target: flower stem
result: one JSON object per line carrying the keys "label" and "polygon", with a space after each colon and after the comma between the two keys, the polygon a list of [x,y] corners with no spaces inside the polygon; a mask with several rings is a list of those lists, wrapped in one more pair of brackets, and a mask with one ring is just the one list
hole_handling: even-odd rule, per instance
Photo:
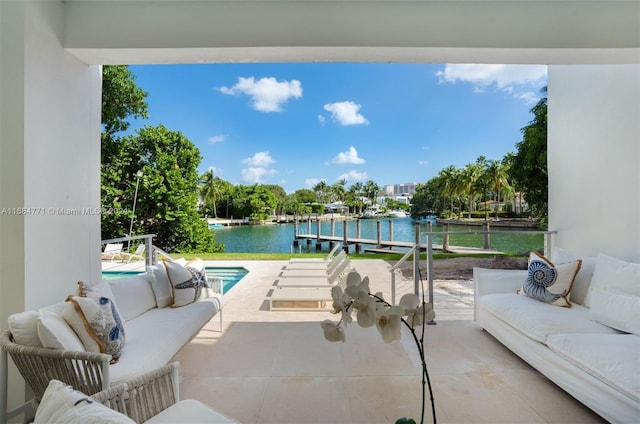
{"label": "flower stem", "polygon": [[[424,424],[426,386],[428,386],[430,400],[432,411],[433,424],[437,423],[435,407],[435,402],[431,383],[425,359],[424,344],[424,327],[426,324],[424,318],[426,312],[424,306],[423,308],[422,339],[418,339],[415,329],[412,326],[405,318],[401,318],[402,323],[409,329],[413,337],[420,356],[422,371],[422,402],[420,423]],[[391,304],[382,298],[373,294],[369,293],[369,295],[388,306],[392,306]],[[423,298],[423,307],[425,303]]]}

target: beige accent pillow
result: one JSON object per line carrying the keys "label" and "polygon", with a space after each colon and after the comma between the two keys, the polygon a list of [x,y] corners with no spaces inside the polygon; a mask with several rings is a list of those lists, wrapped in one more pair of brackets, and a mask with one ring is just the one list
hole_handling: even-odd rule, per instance
{"label": "beige accent pillow", "polygon": [[540,301],[558,306],[571,307],[570,298],[570,293],[575,279],[580,269],[582,261],[578,260],[562,264],[555,265],[545,257],[532,250],[529,257],[528,274],[525,282],[521,290],[526,295]]}

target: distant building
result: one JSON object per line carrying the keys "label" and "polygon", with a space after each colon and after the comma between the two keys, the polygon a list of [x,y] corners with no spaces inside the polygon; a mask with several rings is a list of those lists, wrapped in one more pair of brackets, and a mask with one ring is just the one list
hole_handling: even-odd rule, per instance
{"label": "distant building", "polygon": [[386,185],[383,189],[384,193],[388,196],[411,196],[415,193],[418,183],[406,183],[390,185]]}

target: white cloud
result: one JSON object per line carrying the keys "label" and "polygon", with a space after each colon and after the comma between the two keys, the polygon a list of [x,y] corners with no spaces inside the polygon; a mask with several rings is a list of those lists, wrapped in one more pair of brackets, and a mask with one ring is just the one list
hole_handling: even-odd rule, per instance
{"label": "white cloud", "polygon": [[365,160],[359,157],[356,149],[352,146],[350,146],[349,150],[345,152],[341,152],[335,157],[331,159],[330,164],[361,164],[365,163]]}
{"label": "white cloud", "polygon": [[537,92],[546,85],[547,77],[547,65],[502,65],[494,64],[490,65],[484,64],[447,64],[444,69],[436,73],[440,83],[448,83],[467,82],[474,85],[474,92],[483,92],[494,86],[516,98],[522,99],[527,103],[536,103],[539,99]]}
{"label": "white cloud", "polygon": [[252,184],[255,183],[259,183],[263,182],[263,178],[277,173],[277,171],[269,166],[276,162],[271,156],[268,151],[256,152],[252,157],[246,158],[241,161],[244,164],[249,166],[241,170],[241,176],[244,181]]}
{"label": "white cloud", "polygon": [[256,153],[251,157],[242,160],[242,163],[254,167],[267,167],[272,164],[276,162],[270,155],[269,151],[265,151]]}
{"label": "white cloud", "polygon": [[368,179],[368,174],[365,172],[358,172],[354,170],[349,171],[349,172],[342,174],[336,178],[336,181],[339,181],[343,179],[351,182],[364,181]]}
{"label": "white cloud", "polygon": [[332,118],[340,124],[344,126],[368,124],[368,120],[362,115],[357,112],[361,109],[361,105],[351,101],[345,101],[343,102],[330,103],[324,105],[324,109],[332,114]]}
{"label": "white cloud", "polygon": [[242,179],[248,183],[254,184],[255,183],[262,183],[264,177],[276,174],[278,172],[273,169],[261,167],[249,167],[241,170]]}
{"label": "white cloud", "polygon": [[426,160],[419,160],[418,163],[420,165],[427,165],[429,162]]}
{"label": "white cloud", "polygon": [[322,124],[325,124],[326,118],[322,115],[319,114],[317,117],[319,122]]}
{"label": "white cloud", "polygon": [[210,137],[208,140],[209,143],[214,144],[219,143],[225,141],[225,135],[217,135]]}
{"label": "white cloud", "polygon": [[327,181],[323,179],[313,178],[308,178],[306,179],[305,180],[305,188],[311,189],[312,188],[322,181]]}
{"label": "white cloud", "polygon": [[286,103],[290,98],[300,98],[302,95],[302,89],[301,82],[297,80],[285,81],[277,81],[274,77],[262,78],[256,81],[254,77],[245,78],[239,77],[237,83],[231,87],[220,87],[219,90],[224,94],[231,95],[244,94],[252,97],[252,107],[256,110],[263,112],[278,112],[282,110],[282,104]]}

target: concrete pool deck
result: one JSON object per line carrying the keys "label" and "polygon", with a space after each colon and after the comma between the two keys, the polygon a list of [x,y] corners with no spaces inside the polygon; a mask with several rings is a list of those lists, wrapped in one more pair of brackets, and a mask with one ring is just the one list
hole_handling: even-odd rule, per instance
{"label": "concrete pool deck", "polygon": [[[393,423],[398,418],[409,415],[419,422],[421,391],[419,360],[416,347],[409,332],[404,329],[401,343],[384,344],[375,328],[363,329],[354,324],[346,329],[346,343],[328,343],[323,336],[319,321],[337,318],[329,312],[293,311],[268,311],[266,298],[286,261],[207,261],[208,266],[243,266],[250,272],[226,294],[222,330],[216,316],[173,358],[181,363],[180,384],[181,398],[198,399],[242,423]],[[426,359],[434,394],[438,422],[445,423],[600,423],[604,421],[510,352],[473,322],[473,294],[469,283],[462,281],[437,281],[434,288],[436,325],[425,326]],[[372,291],[381,291],[390,299],[390,263],[382,260],[358,260],[352,262],[361,275],[370,277]],[[397,274],[397,297],[413,289],[413,281],[404,280]],[[425,422],[431,422],[431,410],[427,396]]]}

